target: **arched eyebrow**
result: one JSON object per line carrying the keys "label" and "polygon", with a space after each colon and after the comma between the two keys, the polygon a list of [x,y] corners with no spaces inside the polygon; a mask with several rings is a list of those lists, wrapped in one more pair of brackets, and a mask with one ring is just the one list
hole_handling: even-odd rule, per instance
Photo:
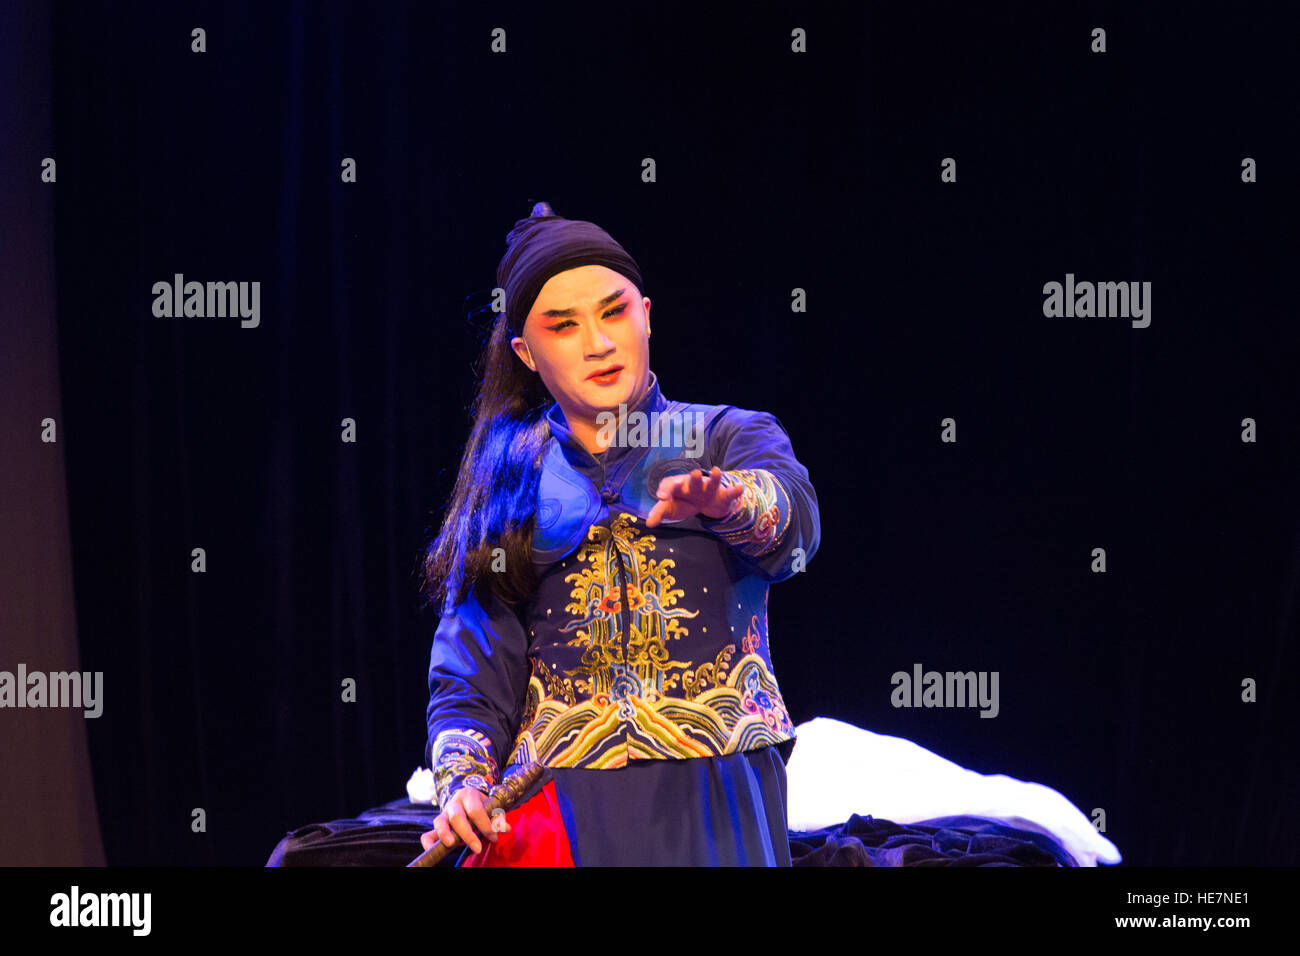
{"label": "arched eyebrow", "polygon": [[[553,309],[544,311],[539,315],[543,318],[560,318],[571,317],[577,314],[576,308],[571,307],[564,309]],[[602,309],[619,298],[626,292],[626,288],[622,288],[600,300],[597,304],[597,310]]]}

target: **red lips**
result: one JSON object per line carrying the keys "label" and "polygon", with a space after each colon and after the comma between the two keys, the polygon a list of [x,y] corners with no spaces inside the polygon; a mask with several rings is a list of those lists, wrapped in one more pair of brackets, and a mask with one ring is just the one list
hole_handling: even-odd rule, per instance
{"label": "red lips", "polygon": [[589,375],[587,378],[590,379],[607,376],[613,374],[614,372],[622,370],[625,367],[621,365],[614,365],[603,369],[598,370]]}

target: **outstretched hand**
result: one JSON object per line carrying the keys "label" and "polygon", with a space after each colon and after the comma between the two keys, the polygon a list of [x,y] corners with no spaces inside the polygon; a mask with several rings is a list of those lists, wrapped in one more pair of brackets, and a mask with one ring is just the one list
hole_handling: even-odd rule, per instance
{"label": "outstretched hand", "polygon": [[699,514],[714,519],[726,517],[731,511],[735,500],[744,494],[744,485],[738,484],[728,487],[722,486],[721,469],[715,465],[707,477],[697,468],[688,475],[672,475],[661,480],[656,495],[659,500],[647,516],[646,527],[654,528],[662,519],[681,520]]}

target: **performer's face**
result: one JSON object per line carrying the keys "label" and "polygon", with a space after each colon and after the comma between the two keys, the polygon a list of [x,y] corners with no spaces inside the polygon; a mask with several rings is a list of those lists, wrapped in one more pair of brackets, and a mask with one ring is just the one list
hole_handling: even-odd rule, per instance
{"label": "performer's face", "polygon": [[[527,317],[522,336],[513,338],[511,345],[521,360],[537,373],[569,421],[595,422],[598,413],[609,410],[616,412],[621,402],[631,408],[643,395],[649,384],[648,338],[651,303],[628,278],[602,265],[585,265],[553,275],[542,288]],[[592,378],[592,373],[620,365],[622,369],[610,377]]]}

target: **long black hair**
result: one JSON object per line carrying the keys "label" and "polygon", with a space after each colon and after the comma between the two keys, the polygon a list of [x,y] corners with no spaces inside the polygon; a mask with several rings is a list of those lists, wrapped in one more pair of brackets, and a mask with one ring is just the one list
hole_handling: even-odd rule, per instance
{"label": "long black hair", "polygon": [[512,350],[506,311],[499,312],[475,368],[480,380],[471,429],[440,533],[429,545],[424,559],[421,591],[426,604],[441,608],[450,590],[458,602],[485,581],[506,604],[517,609],[531,599],[538,585],[531,550],[542,456],[551,434],[545,415],[553,400],[538,374],[527,367]]}
{"label": "long black hair", "polygon": [[[540,291],[533,283],[561,269],[589,262],[616,269],[641,286],[640,268],[619,244],[592,222],[563,220],[545,200],[534,203],[529,219],[517,221],[507,239],[508,250],[497,269],[497,279],[513,299],[497,316],[476,367],[481,380],[473,411],[473,422],[442,528],[424,555],[422,592],[426,603],[444,606],[449,595],[460,601],[486,581],[495,595],[517,611],[534,596],[538,583],[531,550],[542,458],[552,434],[545,414],[554,403],[540,376],[522,363],[512,349],[513,327],[522,332],[528,309]],[[565,238],[544,238],[547,230],[557,226]]]}

